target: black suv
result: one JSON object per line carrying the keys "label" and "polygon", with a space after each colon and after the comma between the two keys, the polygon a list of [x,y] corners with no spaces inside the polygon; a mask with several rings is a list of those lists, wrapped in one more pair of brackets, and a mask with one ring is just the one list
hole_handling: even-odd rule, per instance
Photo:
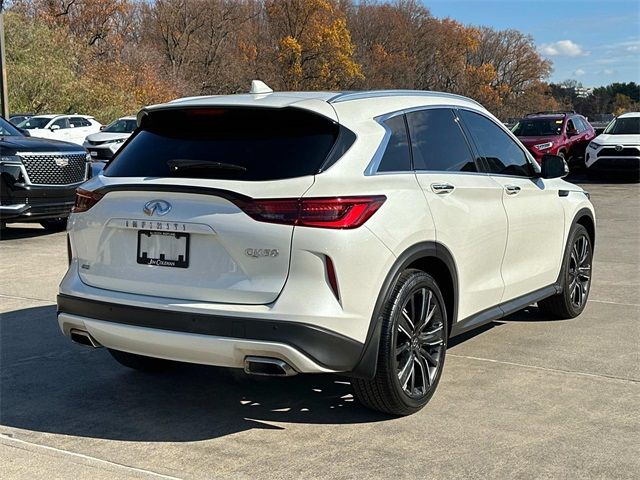
{"label": "black suv", "polygon": [[47,139],[29,137],[0,116],[0,226],[13,222],[38,222],[47,230],[60,231],[65,229],[67,218],[74,203],[76,187],[88,178],[90,172],[88,154],[83,148],[75,144]]}

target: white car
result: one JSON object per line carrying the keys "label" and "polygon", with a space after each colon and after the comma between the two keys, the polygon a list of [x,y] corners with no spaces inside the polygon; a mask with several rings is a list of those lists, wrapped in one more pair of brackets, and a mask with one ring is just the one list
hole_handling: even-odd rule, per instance
{"label": "white car", "polygon": [[90,154],[93,160],[110,160],[118,150],[131,135],[137,125],[136,116],[120,118],[110,124],[99,132],[87,136],[83,145]]}
{"label": "white car", "polygon": [[58,321],[63,333],[82,345],[107,347],[116,360],[132,369],[161,370],[174,361],[242,368],[249,374],[274,375],[333,372],[350,376],[357,399],[368,407],[398,415],[414,413],[432,397],[441,375],[449,338],[535,303],[550,315],[566,318],[578,316],[585,307],[591,283],[591,265],[595,236],[594,211],[585,190],[561,179],[568,171],[563,158],[546,155],[540,168],[516,137],[481,105],[462,96],[431,92],[402,91],[274,93],[258,82],[249,94],[185,99],[143,109],[138,115],[139,129],[103,172],[82,186],[69,222],[70,265],[58,292]]}
{"label": "white car", "polygon": [[587,174],[592,178],[605,174],[618,174],[637,181],[640,180],[640,112],[630,112],[617,117],[607,126],[603,133],[590,142],[585,153],[585,162],[587,169]]}
{"label": "white car", "polygon": [[86,136],[100,131],[101,125],[94,117],[82,115],[38,115],[28,118],[17,125],[19,128],[28,130],[31,137],[49,138],[78,144],[82,145]]}

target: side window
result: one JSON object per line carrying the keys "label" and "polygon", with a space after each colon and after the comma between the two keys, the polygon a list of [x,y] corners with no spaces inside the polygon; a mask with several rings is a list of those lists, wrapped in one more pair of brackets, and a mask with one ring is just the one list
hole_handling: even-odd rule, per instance
{"label": "side window", "polygon": [[477,168],[466,140],[453,111],[446,108],[440,109],[429,109],[413,112],[407,114],[415,170],[476,172]]}
{"label": "side window", "polygon": [[385,126],[391,130],[391,135],[385,151],[378,168],[378,172],[386,172],[411,171],[410,155],[406,127],[404,119],[404,115],[397,115],[384,122]]}
{"label": "side window", "polygon": [[91,125],[87,120],[81,117],[71,117],[69,122],[73,123],[74,127],[86,127]]}
{"label": "side window", "polygon": [[567,126],[566,129],[567,133],[571,132],[575,132],[577,131],[574,123],[573,120],[569,119],[567,122]]}
{"label": "side window", "polygon": [[61,129],[69,128],[69,123],[67,118],[61,118],[57,120],[51,125],[57,125]]}
{"label": "side window", "polygon": [[492,121],[479,114],[465,110],[460,110],[459,114],[463,120],[465,126],[469,131],[480,154],[485,161],[490,173],[528,177],[533,175],[533,169],[524,152],[513,139]]}

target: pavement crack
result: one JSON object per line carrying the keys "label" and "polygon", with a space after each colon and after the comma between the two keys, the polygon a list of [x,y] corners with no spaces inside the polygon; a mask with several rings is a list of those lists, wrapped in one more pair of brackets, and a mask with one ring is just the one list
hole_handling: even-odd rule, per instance
{"label": "pavement crack", "polygon": [[[32,297],[28,297],[18,296],[12,295],[0,294],[0,298],[14,299],[21,300],[27,300],[41,302],[51,304],[55,304],[55,302],[50,299],[43,299]],[[9,312],[4,312],[7,313]]]}
{"label": "pavement crack", "polygon": [[603,374],[592,374],[578,371],[562,369],[544,367],[533,365],[523,364],[515,362],[504,361],[480,357],[452,354],[448,353],[447,356],[479,361],[506,365],[552,372],[577,375],[581,376],[604,379],[635,383],[640,383],[640,379],[629,378]]}
{"label": "pavement crack", "polygon": [[159,478],[170,480],[181,480],[180,478],[155,472],[150,470],[134,467],[124,464],[102,459],[88,455],[61,449],[16,438],[12,434],[6,433],[0,433],[0,439],[4,440],[10,443],[14,442],[23,446],[28,446],[46,450],[52,452],[74,457],[80,459],[91,462],[95,462],[137,473],[149,475]]}

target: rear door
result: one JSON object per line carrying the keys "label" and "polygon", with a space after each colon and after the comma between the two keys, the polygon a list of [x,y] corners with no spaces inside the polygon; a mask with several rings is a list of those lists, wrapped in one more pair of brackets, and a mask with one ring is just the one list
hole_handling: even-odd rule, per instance
{"label": "rear door", "polygon": [[473,314],[499,304],[503,294],[504,285],[501,275],[501,264],[507,241],[507,219],[502,203],[502,188],[487,175],[479,171],[479,165],[459,125],[459,119],[451,108],[433,108],[406,113],[409,129],[414,165],[419,183],[427,199],[435,224],[437,241],[449,249],[455,259],[461,295],[457,318],[463,319]]}
{"label": "rear door", "polygon": [[206,302],[268,304],[277,298],[287,279],[293,228],[286,216],[297,213],[295,200],[303,195],[313,183],[315,175],[337,139],[337,126],[326,118],[298,109],[210,109],[159,111],[148,115],[133,139],[106,168],[95,193],[103,196],[87,212],[73,215],[73,245],[80,264],[80,276],[84,282],[95,287],[130,293]]}
{"label": "rear door", "polygon": [[555,283],[559,274],[564,244],[564,212],[558,190],[547,185],[544,180],[535,176],[535,171],[524,150],[504,129],[487,117],[478,113],[460,109],[459,113],[483,160],[490,179],[500,186],[501,198],[508,220],[508,239],[502,265],[502,275],[505,285],[503,302],[532,292]]}

